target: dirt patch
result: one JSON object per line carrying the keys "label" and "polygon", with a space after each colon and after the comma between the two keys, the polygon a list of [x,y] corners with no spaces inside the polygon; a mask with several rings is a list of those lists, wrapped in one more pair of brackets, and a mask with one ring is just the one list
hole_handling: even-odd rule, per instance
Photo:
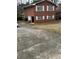
{"label": "dirt patch", "polygon": [[20,59],[60,59],[61,51],[60,52],[61,48],[61,34],[56,32],[47,31],[40,29],[36,29],[29,25],[30,26],[25,27],[27,26],[24,27],[24,26],[17,29],[17,51],[18,53],[17,58]]}

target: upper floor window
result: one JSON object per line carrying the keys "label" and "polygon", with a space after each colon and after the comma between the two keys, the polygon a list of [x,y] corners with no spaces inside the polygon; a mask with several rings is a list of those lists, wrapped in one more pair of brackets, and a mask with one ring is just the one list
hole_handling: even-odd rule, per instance
{"label": "upper floor window", "polygon": [[54,11],[55,7],[51,5],[48,5],[47,7],[47,11]]}
{"label": "upper floor window", "polygon": [[40,12],[43,11],[44,11],[44,6],[36,6],[36,11]]}

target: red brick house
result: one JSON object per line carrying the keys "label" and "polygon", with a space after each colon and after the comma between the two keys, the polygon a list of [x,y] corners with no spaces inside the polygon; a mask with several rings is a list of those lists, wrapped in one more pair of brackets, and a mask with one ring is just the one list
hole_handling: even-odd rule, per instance
{"label": "red brick house", "polygon": [[56,5],[52,2],[50,1],[52,0],[40,0],[40,1],[29,5],[24,7],[24,13],[23,11],[24,17],[27,17],[28,21],[30,21],[34,23],[40,23],[45,22],[43,23],[48,22],[53,22],[55,19],[56,9]]}

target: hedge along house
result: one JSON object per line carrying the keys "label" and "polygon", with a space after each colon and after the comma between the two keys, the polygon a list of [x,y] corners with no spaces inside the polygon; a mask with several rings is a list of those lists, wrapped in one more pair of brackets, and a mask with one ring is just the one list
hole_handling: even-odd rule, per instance
{"label": "hedge along house", "polygon": [[51,22],[55,20],[56,9],[56,5],[50,0],[41,0],[37,2],[24,7],[24,12],[23,13],[25,18],[26,16],[27,20],[33,23],[41,23],[45,22],[43,23],[47,22]]}

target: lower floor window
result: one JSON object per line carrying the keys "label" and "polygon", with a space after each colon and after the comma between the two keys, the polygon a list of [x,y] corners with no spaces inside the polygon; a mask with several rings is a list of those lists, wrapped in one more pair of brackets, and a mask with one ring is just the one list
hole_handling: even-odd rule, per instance
{"label": "lower floor window", "polygon": [[47,19],[51,20],[52,18],[52,16],[47,16]]}
{"label": "lower floor window", "polygon": [[48,18],[50,20],[55,18],[54,14],[53,16],[47,16],[47,20]]}
{"label": "lower floor window", "polygon": [[45,17],[43,16],[36,16],[36,20],[44,20]]}
{"label": "lower floor window", "polygon": [[36,20],[45,20],[45,17],[49,20],[55,19],[55,16],[54,15],[52,16],[36,16]]}

